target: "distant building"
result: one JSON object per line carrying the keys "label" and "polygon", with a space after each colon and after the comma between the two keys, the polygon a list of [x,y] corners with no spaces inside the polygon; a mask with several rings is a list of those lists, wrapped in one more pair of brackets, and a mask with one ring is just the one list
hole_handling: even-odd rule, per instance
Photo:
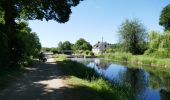
{"label": "distant building", "polygon": [[93,53],[98,54],[106,51],[106,49],[110,47],[110,44],[106,42],[99,42],[93,46],[93,50],[92,48]]}

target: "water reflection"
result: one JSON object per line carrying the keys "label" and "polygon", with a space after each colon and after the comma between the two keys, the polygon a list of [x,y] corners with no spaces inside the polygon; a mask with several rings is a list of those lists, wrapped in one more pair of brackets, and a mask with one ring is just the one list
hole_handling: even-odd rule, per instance
{"label": "water reflection", "polygon": [[137,100],[170,100],[170,70],[164,69],[147,67],[139,68],[130,66],[123,64],[117,64],[116,62],[103,60],[101,59],[83,59],[80,58],[76,59],[72,59],[83,63],[89,67],[94,68],[97,72],[107,79],[111,81],[113,81],[113,80],[120,83],[120,84],[124,84],[130,87],[135,95]]}

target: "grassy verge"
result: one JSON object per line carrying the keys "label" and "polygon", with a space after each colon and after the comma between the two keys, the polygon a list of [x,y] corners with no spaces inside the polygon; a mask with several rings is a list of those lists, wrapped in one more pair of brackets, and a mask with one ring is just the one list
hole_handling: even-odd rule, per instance
{"label": "grassy verge", "polygon": [[62,61],[68,58],[67,57],[67,56],[63,54],[55,54],[54,56],[56,61]]}
{"label": "grassy verge", "polygon": [[132,93],[128,87],[124,85],[116,84],[110,82],[104,79],[96,73],[94,69],[89,68],[82,64],[74,61],[69,60],[65,60],[61,62],[59,62],[59,64],[69,76],[72,76],[68,79],[68,83],[75,88],[76,88],[76,94],[78,94],[78,98],[83,98],[79,100],[92,100],[88,98],[99,98],[95,100],[126,100],[133,99]]}
{"label": "grassy verge", "polygon": [[133,55],[129,53],[116,53],[112,54],[106,54],[101,56],[101,57],[114,60],[119,61],[121,61],[131,63],[138,65],[144,65],[158,67],[170,67],[170,59],[162,58],[156,58],[143,55]]}

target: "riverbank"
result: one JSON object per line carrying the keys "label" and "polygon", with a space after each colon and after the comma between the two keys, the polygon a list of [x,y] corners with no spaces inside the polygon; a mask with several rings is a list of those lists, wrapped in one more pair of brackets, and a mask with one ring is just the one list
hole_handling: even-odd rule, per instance
{"label": "riverbank", "polygon": [[70,76],[67,80],[69,85],[73,87],[74,88],[78,88],[74,91],[77,96],[81,98],[80,100],[89,100],[89,98],[99,98],[96,100],[122,100],[133,99],[132,93],[128,87],[124,85],[122,85],[112,82],[110,82],[106,80],[97,74],[95,70],[87,67],[84,65],[75,61],[67,60],[65,60],[57,63],[60,67],[61,65],[66,74]]}
{"label": "riverbank", "polygon": [[164,58],[159,58],[151,57],[143,55],[133,55],[129,53],[115,53],[113,54],[106,54],[99,56],[102,58],[103,58],[116,61],[125,62],[133,64],[143,66],[144,64],[144,66],[159,67],[163,67],[168,68],[166,67],[170,68],[170,59]]}

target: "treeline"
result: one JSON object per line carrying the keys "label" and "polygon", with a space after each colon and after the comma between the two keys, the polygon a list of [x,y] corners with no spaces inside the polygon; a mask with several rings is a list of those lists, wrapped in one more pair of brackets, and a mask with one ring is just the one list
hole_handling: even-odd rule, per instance
{"label": "treeline", "polygon": [[83,0],[44,0],[46,1],[38,0],[0,0],[0,68],[5,67],[15,68],[23,63],[32,57],[36,57],[41,47],[38,37],[35,33],[34,34],[28,26],[28,24],[23,20],[51,20],[55,20],[55,21],[60,23],[64,23],[68,21],[71,13],[72,13],[71,8],[76,6]]}
{"label": "treeline", "polygon": [[71,51],[75,54],[91,55],[94,55],[91,50],[92,50],[92,45],[84,39],[82,38],[81,38],[79,39],[75,42],[75,44],[70,43],[69,41],[59,42],[57,47],[53,48],[42,48],[43,51],[49,51],[54,53],[54,54],[58,53],[58,54],[62,53],[66,53],[67,55],[67,50],[69,55],[70,52],[68,51]]}
{"label": "treeline", "polygon": [[[17,33],[15,37],[15,48],[11,48],[15,50],[15,60],[13,59],[11,60],[9,53],[9,48],[8,39],[9,39],[5,32],[6,32],[4,22],[3,24],[4,20],[3,21],[2,17],[1,17],[0,28],[0,60],[0,65],[1,69],[3,67],[7,68],[7,66],[10,66],[10,62],[12,63],[16,62],[14,63],[18,64],[14,67],[19,67],[21,65],[29,65],[27,64],[31,63],[31,59],[38,56],[38,54],[41,49],[41,45],[39,41],[39,39],[36,33],[32,31],[30,27],[28,27],[28,23],[24,21],[19,21],[16,23],[17,27]],[[2,16],[4,16],[1,14],[0,16]]]}
{"label": "treeline", "polygon": [[164,26],[164,32],[162,33],[154,31],[148,32],[147,33],[146,28],[138,19],[134,19],[130,20],[128,19],[123,22],[120,27],[118,32],[119,34],[119,43],[114,44],[111,46],[111,50],[109,50],[107,51],[114,52],[125,52],[130,53],[134,55],[143,55],[143,54],[148,56],[162,58],[170,58],[170,14],[169,16],[170,10],[170,4],[163,8],[160,18],[160,20],[159,24],[163,26]]}

